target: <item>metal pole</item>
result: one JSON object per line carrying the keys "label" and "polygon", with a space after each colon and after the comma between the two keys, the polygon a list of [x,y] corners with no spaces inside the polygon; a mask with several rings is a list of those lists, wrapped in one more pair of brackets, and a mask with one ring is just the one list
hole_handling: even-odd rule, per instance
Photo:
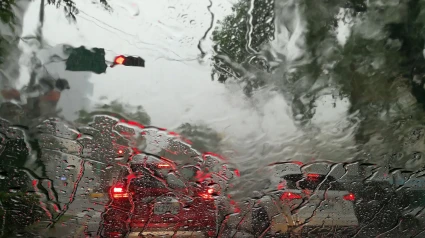
{"label": "metal pole", "polygon": [[[44,23],[44,16],[45,0],[41,0],[40,6],[39,17],[39,22],[36,33],[36,38],[39,43],[39,49],[43,49],[43,39],[42,30]],[[30,79],[29,83],[28,88],[31,91],[35,84],[36,74],[37,76],[36,69],[37,69],[41,67],[42,66],[37,64],[39,60],[38,59],[36,55],[36,52],[33,52],[32,58],[33,66],[32,71],[30,75]]]}

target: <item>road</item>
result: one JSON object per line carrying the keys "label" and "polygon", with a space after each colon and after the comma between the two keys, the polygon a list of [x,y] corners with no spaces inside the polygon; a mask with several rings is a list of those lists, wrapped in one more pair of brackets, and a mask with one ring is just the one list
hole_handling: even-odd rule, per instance
{"label": "road", "polygon": [[85,198],[78,198],[72,203],[67,211],[58,221],[53,227],[47,228],[46,227],[48,223],[47,222],[41,223],[36,226],[29,229],[30,232],[34,233],[43,237],[85,237],[89,236],[91,237],[95,237],[99,229],[101,221],[101,213],[105,210],[103,205],[92,202]]}
{"label": "road", "polygon": [[[96,166],[91,163],[85,162],[84,165],[83,173],[74,172],[72,176],[81,178],[76,181],[71,181],[69,182],[75,186],[65,186],[61,183],[56,183],[56,189],[64,192],[58,194],[58,203],[64,213],[57,221],[53,227],[47,228],[48,222],[41,222],[34,227],[30,228],[32,232],[43,237],[85,237],[89,234],[93,237],[95,237],[101,222],[101,214],[105,209],[104,203],[105,205],[108,201],[108,197],[97,199],[89,199],[88,193],[89,189],[93,189],[98,184],[100,179],[96,172]],[[68,156],[67,161],[70,162],[70,156]],[[66,182],[71,179],[67,177],[65,181]],[[73,196],[73,200],[69,199]]]}

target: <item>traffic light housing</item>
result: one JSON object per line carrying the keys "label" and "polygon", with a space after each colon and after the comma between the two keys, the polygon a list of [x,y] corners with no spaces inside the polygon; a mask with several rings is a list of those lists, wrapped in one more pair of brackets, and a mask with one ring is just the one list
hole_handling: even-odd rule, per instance
{"label": "traffic light housing", "polygon": [[72,51],[66,62],[66,70],[71,71],[88,71],[93,72],[98,74],[105,73],[107,66],[105,62],[105,50],[101,48],[92,48],[91,50],[87,49],[83,46],[72,49]]}
{"label": "traffic light housing", "polygon": [[116,65],[134,66],[141,67],[145,67],[145,61],[143,58],[139,57],[127,56],[121,55],[116,57],[115,58],[113,63],[114,64],[110,66],[113,67]]}
{"label": "traffic light housing", "polygon": [[[107,68],[105,61],[105,50],[102,48],[97,48],[87,49],[83,46],[77,48],[73,48],[70,55],[66,61],[66,70],[71,71],[88,71],[93,72],[98,74],[105,73]],[[128,56],[120,55],[115,57],[114,61],[111,67],[118,65],[130,66],[145,67],[145,60],[140,57]]]}

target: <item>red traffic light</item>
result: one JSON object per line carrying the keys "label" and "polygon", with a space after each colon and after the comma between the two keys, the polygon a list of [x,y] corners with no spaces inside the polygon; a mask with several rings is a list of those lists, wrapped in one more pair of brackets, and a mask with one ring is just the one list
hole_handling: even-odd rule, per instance
{"label": "red traffic light", "polygon": [[127,56],[120,55],[116,57],[115,57],[112,67],[116,65],[132,66],[145,67],[145,61],[143,58],[139,57]]}
{"label": "red traffic light", "polygon": [[125,57],[123,56],[117,56],[114,61],[114,64],[120,64],[120,65],[124,64],[125,60]]}

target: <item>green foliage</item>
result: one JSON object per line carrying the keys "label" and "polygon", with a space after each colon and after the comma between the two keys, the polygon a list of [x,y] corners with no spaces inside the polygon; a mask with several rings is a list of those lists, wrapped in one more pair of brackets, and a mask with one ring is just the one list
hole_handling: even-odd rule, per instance
{"label": "green foliage", "polygon": [[[302,1],[298,2],[301,15],[306,24],[306,31],[303,38],[306,42],[300,44],[304,53],[302,57],[294,62],[291,73],[285,72],[287,79],[291,82],[298,82],[295,90],[303,94],[309,91],[316,81],[330,77],[334,83],[342,86],[342,93],[350,96],[355,107],[371,102],[384,101],[391,103],[393,94],[384,87],[371,87],[379,85],[388,85],[401,76],[410,75],[414,68],[425,72],[424,59],[422,51],[425,45],[423,0],[412,0],[382,5],[377,1],[371,1],[367,6],[365,0],[350,0],[346,1],[330,0],[328,1]],[[213,33],[213,39],[216,43],[217,54],[214,58],[214,71],[219,73],[219,81],[226,81],[230,76],[238,77],[243,76],[232,68],[229,62],[242,63],[251,62],[251,57],[256,57],[255,52],[261,51],[261,46],[273,39],[274,10],[281,11],[270,1],[254,1],[252,12],[252,34],[247,34],[251,16],[249,12],[251,1],[242,0],[233,6],[233,14],[226,17],[219,27]],[[350,36],[344,46],[339,45],[336,38],[337,15],[341,9],[345,9],[345,13],[356,19]],[[257,77],[248,80],[259,80],[261,84],[249,83],[246,86],[255,88],[261,86],[263,81]],[[229,57],[228,61],[224,61],[220,54]],[[249,36],[253,36],[251,44],[247,44]],[[252,46],[251,52],[248,46]],[[295,95],[296,98],[303,95]]]}
{"label": "green foliage", "polygon": [[192,142],[192,146],[197,150],[203,152],[220,152],[220,145],[222,140],[221,135],[206,125],[202,124],[196,125],[192,125],[188,123],[183,123],[185,124],[180,125],[176,130],[179,134],[188,139]]}
{"label": "green foliage", "polygon": [[2,0],[0,3],[0,20],[5,23],[8,24],[13,23],[15,19],[15,18],[12,7],[15,5],[15,0]]}
{"label": "green foliage", "polygon": [[[274,0],[270,0],[254,1],[251,13],[251,1],[247,0],[242,0],[233,6],[233,14],[225,18],[220,24],[220,26],[213,31],[213,41],[216,43],[215,48],[218,55],[224,55],[228,57],[231,62],[242,63],[249,63],[261,69],[267,69],[268,66],[259,53],[263,44],[273,39],[274,33],[274,26],[273,22],[274,16]],[[225,61],[220,57],[215,56],[213,60],[214,73],[217,73],[219,82],[224,82],[231,77],[238,77],[241,75],[233,69],[229,63]]]}
{"label": "green foliage", "polygon": [[3,64],[5,61],[5,57],[7,54],[7,50],[5,49],[7,49],[6,45],[7,47],[7,42],[1,35],[0,38],[0,64]]}
{"label": "green foliage", "polygon": [[[0,21],[12,27],[13,30],[13,23],[15,22],[15,18],[12,7],[15,5],[15,0],[2,0],[0,3]],[[4,63],[5,59],[4,58],[7,54],[7,49],[9,49],[9,44],[8,40],[1,35],[0,36],[0,64]]]}
{"label": "green foliage", "polygon": [[[216,54],[213,59],[214,67],[213,72],[218,74],[219,81],[223,82],[230,78],[235,78],[244,83],[244,90],[248,93],[267,83],[274,84],[291,102],[294,116],[302,115],[301,125],[307,125],[315,112],[315,100],[322,93],[328,93],[330,88],[350,99],[350,112],[357,112],[361,121],[356,137],[361,144],[370,140],[369,135],[375,134],[383,137],[388,146],[387,151],[402,150],[411,130],[424,123],[425,113],[425,61],[424,57],[425,35],[425,0],[387,1],[345,0],[311,1],[307,0],[278,2],[241,0],[233,7],[233,13],[225,18],[213,33]],[[279,61],[273,61],[276,57],[268,58],[268,54],[283,54],[283,52],[267,52],[267,43],[273,39],[274,29],[272,24],[279,24],[288,31],[289,37],[293,36],[296,23],[293,19],[299,15],[302,27],[295,44],[301,51],[299,58],[287,62],[286,55],[277,55]],[[344,45],[337,40],[337,27],[340,21],[350,24],[349,33]],[[277,11],[271,22],[262,17],[265,13]],[[266,67],[254,64],[252,58],[270,60],[263,63]],[[253,26],[252,34],[248,34],[251,15]],[[273,63],[269,74],[267,66],[269,62]],[[249,11],[251,2],[255,3],[250,15]],[[250,45],[248,36],[254,36]],[[270,9],[266,4],[274,5]]]}
{"label": "green foliage", "polygon": [[108,104],[97,104],[92,112],[89,112],[83,109],[78,112],[78,118],[76,121],[77,123],[86,124],[90,123],[95,115],[102,114],[108,115],[116,117],[120,119],[127,119],[135,121],[145,125],[150,125],[151,121],[150,117],[143,108],[141,105],[136,107],[128,104],[123,104],[116,100],[115,100]]}

